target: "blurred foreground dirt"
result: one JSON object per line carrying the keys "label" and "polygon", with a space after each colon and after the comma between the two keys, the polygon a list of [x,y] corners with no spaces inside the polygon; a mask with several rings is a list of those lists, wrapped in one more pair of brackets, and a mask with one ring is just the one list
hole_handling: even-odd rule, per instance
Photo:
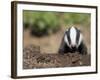
{"label": "blurred foreground dirt", "polygon": [[23,69],[27,69],[40,68],[51,68],[62,67],[66,67],[81,66],[90,66],[90,62],[91,64],[90,59],[90,54],[84,55],[80,55],[78,52],[74,53],[68,53],[63,55],[59,54],[41,54],[40,51],[40,47],[38,46],[31,45],[27,46],[25,49],[24,47],[23,56]]}
{"label": "blurred foreground dirt", "polygon": [[90,30],[92,30],[88,27],[78,27],[82,32],[84,37],[84,41],[88,49],[88,54],[86,55],[80,55],[78,52],[74,53],[70,53],[62,55],[61,55],[57,53],[61,42],[63,36],[66,29],[66,27],[62,27],[57,33],[42,37],[38,37],[32,36],[30,35],[30,31],[28,30],[24,30],[23,41],[24,41],[23,48],[24,46],[23,51],[23,68],[25,69],[40,68],[44,68],[65,67],[80,66],[90,66],[91,61],[90,56],[91,58],[91,48],[90,50],[91,43],[90,38],[91,40],[90,33],[91,35]]}

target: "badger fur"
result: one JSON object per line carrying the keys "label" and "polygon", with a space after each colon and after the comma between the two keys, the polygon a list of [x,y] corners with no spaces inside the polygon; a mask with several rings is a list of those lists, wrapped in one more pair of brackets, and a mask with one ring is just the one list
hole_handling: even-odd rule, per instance
{"label": "badger fur", "polygon": [[71,52],[71,53],[78,52],[81,54],[87,54],[87,48],[83,41],[83,36],[79,29],[76,28],[76,27],[72,27],[67,30],[65,31],[60,47],[58,53],[62,54],[66,53]]}

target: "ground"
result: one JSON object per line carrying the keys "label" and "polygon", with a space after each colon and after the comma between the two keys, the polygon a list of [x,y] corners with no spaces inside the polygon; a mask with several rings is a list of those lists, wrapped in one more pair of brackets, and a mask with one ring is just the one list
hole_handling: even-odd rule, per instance
{"label": "ground", "polygon": [[89,66],[90,64],[90,55],[89,54],[87,55],[82,55],[77,52],[75,53],[67,53],[63,55],[59,54],[43,54],[39,53],[39,47],[36,47],[32,45],[28,46],[30,47],[25,48],[23,56],[24,60],[23,61],[23,68],[26,69],[41,68],[49,68],[62,67],[66,67],[81,66]]}
{"label": "ground", "polygon": [[23,57],[23,68],[25,69],[40,68],[49,68],[54,67],[52,68],[57,67],[65,67],[80,66],[88,66],[92,65],[89,63],[91,63],[90,58],[91,58],[90,45],[90,28],[84,27],[78,27],[80,28],[82,32],[84,37],[84,41],[88,49],[88,54],[86,55],[81,55],[77,52],[73,53],[67,53],[63,55],[61,55],[57,53],[61,42],[63,36],[66,29],[65,28],[64,26],[63,28],[56,33],[54,34],[48,35],[50,36],[38,37],[32,36],[30,35],[30,31],[28,30],[24,30],[24,40],[23,38],[24,42]]}

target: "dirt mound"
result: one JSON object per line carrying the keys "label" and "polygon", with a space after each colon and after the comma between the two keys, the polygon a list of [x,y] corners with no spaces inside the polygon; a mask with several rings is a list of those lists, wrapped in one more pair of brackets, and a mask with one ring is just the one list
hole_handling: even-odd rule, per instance
{"label": "dirt mound", "polygon": [[80,55],[78,52],[74,53],[67,53],[63,55],[56,53],[58,54],[49,54],[51,53],[47,54],[41,54],[40,51],[40,47],[32,45],[29,46],[25,48],[24,47],[23,54],[23,69],[27,69],[40,68],[52,68],[61,67],[65,67],[80,66],[89,66],[90,64],[90,55]]}

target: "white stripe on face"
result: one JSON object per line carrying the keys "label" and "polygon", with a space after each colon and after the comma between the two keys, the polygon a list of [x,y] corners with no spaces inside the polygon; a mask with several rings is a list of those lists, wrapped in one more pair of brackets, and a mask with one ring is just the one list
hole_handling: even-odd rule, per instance
{"label": "white stripe on face", "polygon": [[70,32],[71,45],[72,46],[74,47],[76,44],[76,37],[77,33],[75,28],[73,27],[71,27]]}
{"label": "white stripe on face", "polygon": [[71,48],[71,47],[68,40],[67,35],[65,35],[64,38],[64,40],[69,47]]}
{"label": "white stripe on face", "polygon": [[81,33],[80,34],[79,41],[77,46],[78,48],[81,43],[83,39],[83,37]]}

